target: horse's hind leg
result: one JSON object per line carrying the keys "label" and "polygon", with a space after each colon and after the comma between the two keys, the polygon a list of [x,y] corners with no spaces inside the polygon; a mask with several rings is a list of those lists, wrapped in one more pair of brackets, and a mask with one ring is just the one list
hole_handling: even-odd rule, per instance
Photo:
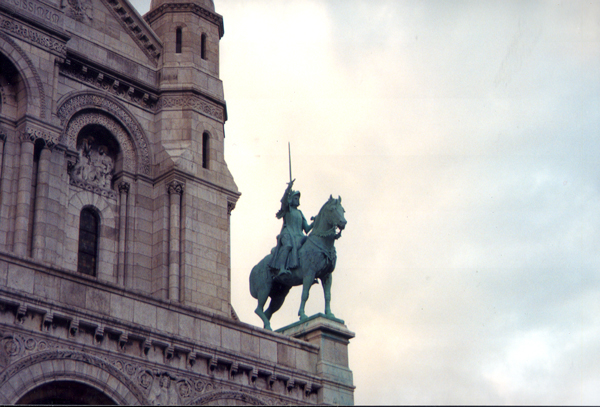
{"label": "horse's hind leg", "polygon": [[285,287],[276,293],[271,295],[271,300],[268,308],[265,312],[266,317],[270,320],[273,314],[280,309],[291,287]]}
{"label": "horse's hind leg", "polygon": [[270,322],[268,318],[263,311],[266,302],[269,296],[269,290],[259,290],[258,295],[258,304],[256,310],[255,308],[255,313],[261,318],[264,324],[264,329],[271,330]]}
{"label": "horse's hind leg", "polygon": [[326,316],[330,317],[335,318],[334,314],[331,312],[330,305],[331,294],[332,278],[332,274],[327,274],[327,275],[321,278],[323,290],[324,291],[325,307],[325,312]]}

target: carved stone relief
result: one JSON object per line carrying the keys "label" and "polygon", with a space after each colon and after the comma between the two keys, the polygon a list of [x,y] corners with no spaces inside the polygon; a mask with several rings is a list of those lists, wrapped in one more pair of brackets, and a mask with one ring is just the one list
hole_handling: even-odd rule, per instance
{"label": "carved stone relief", "polygon": [[[65,101],[59,108],[57,114],[63,125],[68,121],[67,129],[64,136],[67,140],[61,140],[70,147],[74,148],[76,138],[81,127],[77,130],[78,125],[83,125],[81,121],[91,123],[94,119],[101,120],[100,124],[108,128],[119,142],[124,156],[124,168],[133,172],[137,169],[140,173],[150,175],[150,157],[148,144],[142,130],[135,119],[124,109],[104,95],[92,94],[79,94]],[[75,118],[71,119],[76,113],[87,108],[100,109],[114,116],[119,122],[109,116],[95,112],[82,113]]]}
{"label": "carved stone relief", "polygon": [[83,138],[78,149],[79,155],[79,162],[76,164],[71,173],[72,180],[76,182],[83,182],[104,189],[111,189],[111,183],[114,169],[115,159],[112,155],[108,146],[99,141],[92,135],[88,135]]}
{"label": "carved stone relief", "polygon": [[93,5],[91,0],[67,0],[68,9],[66,14],[77,21],[82,22],[93,19]]}

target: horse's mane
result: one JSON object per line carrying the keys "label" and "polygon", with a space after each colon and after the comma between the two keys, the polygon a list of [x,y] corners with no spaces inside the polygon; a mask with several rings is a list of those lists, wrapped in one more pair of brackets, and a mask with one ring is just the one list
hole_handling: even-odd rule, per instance
{"label": "horse's mane", "polygon": [[330,207],[339,203],[339,201],[330,196],[328,200],[321,208],[319,212],[314,221],[312,230],[310,234],[315,236],[326,237],[336,234],[336,227],[330,227],[327,222],[327,211]]}

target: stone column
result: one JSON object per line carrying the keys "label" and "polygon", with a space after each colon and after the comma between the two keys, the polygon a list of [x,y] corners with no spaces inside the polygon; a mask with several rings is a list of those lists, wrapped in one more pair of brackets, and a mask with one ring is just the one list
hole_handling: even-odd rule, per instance
{"label": "stone column", "polygon": [[19,177],[17,191],[17,203],[15,224],[14,245],[13,249],[17,255],[24,256],[27,254],[27,249],[30,207],[31,203],[32,174],[34,150],[34,144],[35,138],[29,137],[29,134],[24,133],[21,139],[21,149],[19,165]]}
{"label": "stone column", "polygon": [[355,337],[354,333],[348,330],[343,321],[336,318],[330,318],[320,313],[276,331],[281,333],[319,346],[319,352],[316,369],[316,374],[323,378],[323,387],[318,391],[318,404],[341,405],[354,405],[354,394],[353,375],[348,363],[348,349],[349,339]]}
{"label": "stone column", "polygon": [[126,266],[126,247],[127,225],[127,207],[128,195],[130,188],[130,184],[126,182],[121,182],[118,186],[120,197],[119,201],[120,206],[119,219],[119,236],[117,278],[117,284],[124,286],[126,285],[126,275],[127,271]]}
{"label": "stone column", "polygon": [[47,144],[41,151],[38,166],[35,206],[34,211],[33,236],[33,243],[32,254],[33,258],[40,260],[44,260],[44,252],[46,237],[46,217],[45,210],[47,206],[47,202],[50,179],[50,163],[52,151]]}
{"label": "stone column", "polygon": [[[3,167],[4,147],[6,139],[6,135],[3,131],[1,127],[0,129],[0,183],[3,178]],[[2,194],[2,190],[0,187],[0,195]]]}
{"label": "stone column", "polygon": [[180,261],[181,257],[180,244],[181,202],[184,187],[182,183],[177,181],[172,181],[167,187],[170,202],[169,209],[169,266],[168,289],[169,299],[176,301],[180,301],[180,283]]}

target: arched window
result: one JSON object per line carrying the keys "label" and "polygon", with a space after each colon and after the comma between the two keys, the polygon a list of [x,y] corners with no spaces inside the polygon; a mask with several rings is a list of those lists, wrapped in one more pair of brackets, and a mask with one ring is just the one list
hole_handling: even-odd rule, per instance
{"label": "arched window", "polygon": [[175,52],[177,53],[181,53],[182,51],[182,29],[181,27],[177,27],[176,30],[176,48]]}
{"label": "arched window", "polygon": [[206,44],[207,36],[204,32],[201,36],[201,58],[205,60],[207,59],[206,56]]}
{"label": "arched window", "polygon": [[205,132],[204,134],[203,132],[202,143],[202,167],[206,169],[210,168],[209,167],[209,134]]}
{"label": "arched window", "polygon": [[98,214],[94,209],[87,207],[82,209],[80,216],[79,242],[78,261],[78,272],[92,276],[96,276],[99,232],[100,223]]}

